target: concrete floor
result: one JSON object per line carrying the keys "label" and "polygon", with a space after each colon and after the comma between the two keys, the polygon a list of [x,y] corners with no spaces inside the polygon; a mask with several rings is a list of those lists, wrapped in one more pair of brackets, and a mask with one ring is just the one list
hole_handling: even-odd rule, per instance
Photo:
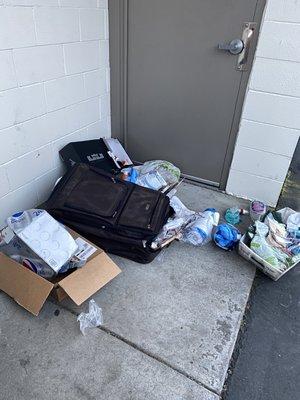
{"label": "concrete floor", "polygon": [[[41,399],[46,400],[54,398],[71,399],[195,399],[210,400],[219,398],[254,276],[255,269],[234,252],[224,252],[212,244],[199,248],[176,242],[152,263],[147,265],[140,265],[124,259],[113,257],[124,272],[92,297],[104,310],[104,328],[92,330],[85,338],[80,334],[75,315],[87,308],[87,303],[78,308],[68,300],[58,306],[48,302],[38,318],[33,317],[18,306],[4,294],[0,294],[0,346],[1,350],[0,365],[1,399]],[[222,213],[232,205],[247,206],[246,202],[215,191],[184,183],[177,194],[187,206],[195,210],[202,210],[208,207],[215,207]],[[59,316],[53,315],[56,309],[60,310]]]}

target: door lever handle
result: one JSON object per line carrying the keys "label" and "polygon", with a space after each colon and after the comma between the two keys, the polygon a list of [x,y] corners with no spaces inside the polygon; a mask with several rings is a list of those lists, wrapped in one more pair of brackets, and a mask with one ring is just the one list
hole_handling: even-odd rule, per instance
{"label": "door lever handle", "polygon": [[219,50],[223,50],[227,51],[231,54],[233,55],[237,55],[241,53],[243,51],[244,47],[244,42],[240,39],[234,39],[228,44],[219,44],[218,47]]}
{"label": "door lever handle", "polygon": [[218,49],[227,51],[233,55],[238,55],[236,67],[237,71],[246,71],[248,66],[248,59],[250,47],[252,41],[254,37],[254,34],[257,24],[253,22],[245,22],[243,25],[242,39],[234,39],[229,42],[231,43],[223,44],[218,44]]}

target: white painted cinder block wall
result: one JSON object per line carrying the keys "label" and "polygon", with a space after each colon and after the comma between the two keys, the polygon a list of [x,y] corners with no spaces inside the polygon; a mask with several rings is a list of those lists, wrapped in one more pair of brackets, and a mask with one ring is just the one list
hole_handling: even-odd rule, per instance
{"label": "white painted cinder block wall", "polygon": [[300,0],[268,0],[253,67],[243,111],[239,133],[227,185],[227,192],[240,196],[264,201],[270,205],[275,206],[281,191],[300,133]]}
{"label": "white painted cinder block wall", "polygon": [[58,155],[58,150],[71,141],[110,135],[109,61],[108,30],[108,13],[106,0],[0,0],[0,227],[4,224],[5,218],[13,212],[34,206],[46,199],[55,181],[62,173],[63,167]]}

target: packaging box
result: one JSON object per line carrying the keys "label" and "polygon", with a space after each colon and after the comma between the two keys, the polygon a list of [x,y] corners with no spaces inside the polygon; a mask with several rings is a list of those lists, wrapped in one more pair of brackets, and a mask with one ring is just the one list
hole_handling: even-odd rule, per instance
{"label": "packaging box", "polygon": [[86,263],[82,268],[77,269],[65,274],[58,275],[52,280],[48,280],[38,275],[0,252],[0,289],[6,293],[25,309],[37,316],[50,294],[60,301],[67,297],[71,298],[76,305],[80,305],[119,274],[121,271],[119,268],[104,251],[74,231],[68,229],[75,240],[84,240],[91,251]]}

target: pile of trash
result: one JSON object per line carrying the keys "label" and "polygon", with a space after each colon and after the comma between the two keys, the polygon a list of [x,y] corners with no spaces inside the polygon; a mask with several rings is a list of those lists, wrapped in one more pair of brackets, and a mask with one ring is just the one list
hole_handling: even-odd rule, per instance
{"label": "pile of trash", "polygon": [[83,267],[85,265],[88,255],[84,246],[84,242],[79,240],[75,241],[66,229],[44,210],[38,209],[32,209],[23,212],[19,212],[7,218],[7,226],[0,231],[0,251],[15,261],[41,276],[45,278],[52,278],[59,273],[64,273],[70,270]]}
{"label": "pile of trash", "polygon": [[123,179],[144,187],[149,188],[155,190],[159,190],[163,192],[167,190],[172,186],[176,185],[179,181],[180,177],[180,170],[170,162],[161,160],[155,160],[153,161],[146,161],[143,165],[128,167],[122,169]]}
{"label": "pile of trash", "polygon": [[213,227],[217,225],[220,217],[219,213],[217,213],[215,209],[207,209],[203,212],[196,212],[188,209],[177,196],[172,196],[170,200],[170,205],[174,211],[174,215],[167,221],[162,230],[152,243],[152,248],[154,249],[163,248],[175,239],[198,246],[201,246],[209,242],[212,238]]}
{"label": "pile of trash", "polygon": [[[200,247],[212,242],[223,250],[230,251],[238,246],[241,255],[250,260],[249,251],[260,257],[259,265],[265,263],[281,271],[285,271],[300,261],[300,213],[289,208],[267,213],[266,205],[258,201],[251,202],[250,211],[235,207],[229,208],[224,215],[225,221],[220,221],[220,213],[214,208],[208,208],[203,211],[195,211],[186,207],[176,195],[178,187],[182,183],[180,169],[167,160],[150,160],[141,165],[135,165],[117,139],[110,138],[69,143],[59,153],[67,168],[66,174],[57,181],[47,202],[42,206],[46,209],[33,209],[18,212],[7,218],[7,226],[0,231],[0,289],[6,292],[27,310],[37,315],[49,294],[54,291],[59,302],[68,295],[78,306],[122,271],[104,252],[108,252],[142,263],[151,262],[161,251],[176,240],[191,245]],[[81,314],[78,318],[83,334],[87,328],[101,325],[103,321],[101,309],[91,300],[88,313]],[[237,226],[244,215],[249,213],[254,223],[243,237]],[[269,276],[279,279],[276,274]],[[247,244],[243,241],[247,235]],[[244,245],[244,255],[241,249]]]}
{"label": "pile of trash", "polygon": [[300,213],[289,208],[285,208],[281,210],[268,213],[262,222],[258,220],[255,221],[255,225],[249,228],[248,233],[251,240],[250,247],[255,253],[272,266],[281,270],[285,270],[291,267],[300,261]]}

